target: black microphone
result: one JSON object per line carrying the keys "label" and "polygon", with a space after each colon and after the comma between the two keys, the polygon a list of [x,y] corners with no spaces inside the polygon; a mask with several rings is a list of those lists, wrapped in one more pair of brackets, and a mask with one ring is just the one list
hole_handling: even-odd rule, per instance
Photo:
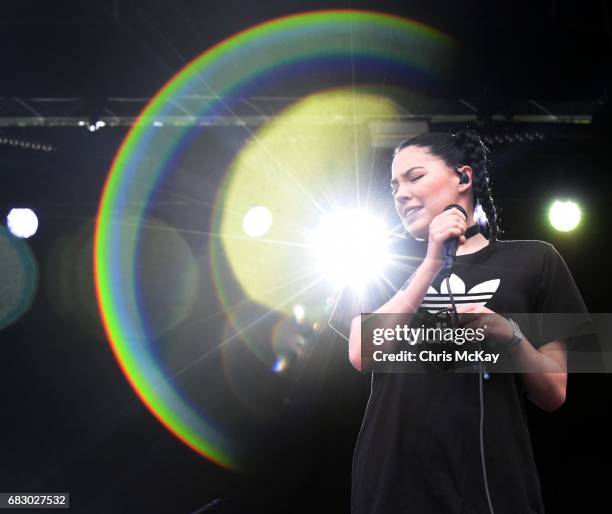
{"label": "black microphone", "polygon": [[[441,272],[443,277],[449,277],[452,271],[454,265],[458,243],[458,237],[453,237],[446,240],[444,244],[443,255],[443,263]],[[444,211],[455,208],[462,212],[467,221],[467,214],[463,207],[457,204],[449,204],[444,210]]]}

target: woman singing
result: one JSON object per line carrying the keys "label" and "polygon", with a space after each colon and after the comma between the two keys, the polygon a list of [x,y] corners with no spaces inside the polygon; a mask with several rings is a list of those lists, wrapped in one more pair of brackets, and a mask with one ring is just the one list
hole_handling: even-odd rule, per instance
{"label": "woman singing", "polygon": [[[487,150],[475,131],[462,131],[456,134],[426,133],[403,143],[394,152],[391,181],[396,210],[408,235],[400,243],[395,253],[410,254],[412,266],[402,270],[391,291],[370,293],[357,310],[344,292],[332,315],[349,336],[349,360],[356,369],[362,371],[360,312],[389,313],[436,312],[449,306],[449,292],[441,274],[444,242],[458,237],[457,257],[448,282],[462,323],[469,318],[472,327],[486,323],[487,343],[495,344],[520,367],[531,371],[527,373],[489,373],[449,373],[435,369],[427,373],[372,373],[371,391],[353,457],[351,514],[485,514],[540,514],[545,512],[526,419],[524,402],[530,401],[549,413],[559,408],[565,402],[567,383],[566,346],[569,333],[556,326],[538,333],[499,313],[587,313],[586,307],[564,260],[551,244],[536,240],[498,240],[498,222],[487,169]],[[478,206],[487,217],[477,224],[474,214]],[[462,206],[468,218],[457,208],[444,209],[451,204]],[[477,317],[464,314],[477,312],[486,315]]]}

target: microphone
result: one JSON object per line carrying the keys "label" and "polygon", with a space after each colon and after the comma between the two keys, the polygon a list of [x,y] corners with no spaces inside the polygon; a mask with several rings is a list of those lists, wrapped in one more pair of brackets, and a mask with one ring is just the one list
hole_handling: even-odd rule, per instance
{"label": "microphone", "polygon": [[[443,255],[443,263],[441,272],[443,277],[449,277],[454,265],[458,243],[458,237],[453,237],[446,240],[444,244]],[[467,214],[463,207],[457,204],[450,204],[443,210],[445,211],[454,208],[458,209],[467,219]]]}

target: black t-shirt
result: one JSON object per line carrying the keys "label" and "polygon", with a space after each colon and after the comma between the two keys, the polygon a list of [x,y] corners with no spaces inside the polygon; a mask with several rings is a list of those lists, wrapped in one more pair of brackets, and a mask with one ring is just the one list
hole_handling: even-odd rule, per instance
{"label": "black t-shirt", "polygon": [[[371,391],[353,456],[351,514],[449,513],[472,514],[489,512],[487,504],[481,465],[479,428],[480,412],[478,373],[455,374],[439,372],[412,374],[371,373]],[[457,256],[449,284],[456,303],[480,303],[497,313],[586,313],[586,307],[564,260],[551,244],[535,240],[492,241],[485,247],[471,254]],[[484,446],[489,489],[496,514],[545,513],[527,424],[525,406],[526,396],[520,375],[508,373],[491,374],[483,386],[484,410]],[[409,239],[398,239],[394,245],[396,264],[381,285],[369,289],[359,299],[347,289],[342,292],[332,313],[330,325],[347,338],[350,332],[350,320],[360,313],[372,312],[391,298],[423,260],[426,244]],[[420,308],[435,312],[449,303],[446,282],[439,276],[433,280]],[[549,341],[569,335],[573,327],[550,327],[543,331],[521,325],[526,337],[536,349]]]}

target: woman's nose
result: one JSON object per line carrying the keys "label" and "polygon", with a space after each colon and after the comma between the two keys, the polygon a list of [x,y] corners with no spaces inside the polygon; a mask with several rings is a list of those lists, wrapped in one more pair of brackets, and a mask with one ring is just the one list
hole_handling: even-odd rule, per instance
{"label": "woman's nose", "polygon": [[402,204],[408,202],[412,197],[407,188],[402,188],[400,185],[400,187],[396,192],[394,196],[396,202]]}

